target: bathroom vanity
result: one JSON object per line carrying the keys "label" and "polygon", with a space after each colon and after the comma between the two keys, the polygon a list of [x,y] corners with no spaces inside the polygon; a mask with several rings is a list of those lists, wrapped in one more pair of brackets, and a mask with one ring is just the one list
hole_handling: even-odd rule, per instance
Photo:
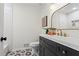
{"label": "bathroom vanity", "polygon": [[[60,37],[60,36],[50,36],[50,35],[46,35],[46,34],[40,35],[39,40],[40,43],[39,43],[39,54],[40,56],[79,56],[79,45],[77,45],[78,41],[75,39],[76,41],[73,41],[73,39],[71,38]],[[74,42],[76,42],[74,43]],[[69,39],[70,39],[70,40]]]}

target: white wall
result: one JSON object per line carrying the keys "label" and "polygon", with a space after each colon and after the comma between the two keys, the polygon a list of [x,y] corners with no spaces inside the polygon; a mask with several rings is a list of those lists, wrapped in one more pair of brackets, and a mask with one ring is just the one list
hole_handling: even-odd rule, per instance
{"label": "white wall", "polygon": [[48,16],[48,18],[47,25],[48,23],[47,27],[50,27],[51,26],[50,15],[51,17],[50,10],[50,5],[52,4],[42,4],[41,7],[42,11],[41,9],[41,20],[42,18],[42,17],[47,16]]}
{"label": "white wall", "polygon": [[41,25],[40,12],[41,12],[40,9],[41,11],[40,6],[39,4],[13,4],[13,47],[14,49],[19,48],[20,48],[24,47],[24,44],[28,44],[34,41],[37,41],[39,39],[39,35],[41,31]]}

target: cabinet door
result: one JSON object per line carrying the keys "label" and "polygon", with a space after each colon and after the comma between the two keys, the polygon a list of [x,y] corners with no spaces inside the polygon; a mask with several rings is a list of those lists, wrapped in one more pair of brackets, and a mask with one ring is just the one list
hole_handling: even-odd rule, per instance
{"label": "cabinet door", "polygon": [[39,45],[39,55],[42,56],[44,55],[44,50],[43,46]]}
{"label": "cabinet door", "polygon": [[56,54],[55,53],[50,51],[49,49],[45,47],[44,55],[47,56],[56,56]]}
{"label": "cabinet door", "polygon": [[3,32],[4,28],[3,30],[4,26],[3,28],[4,24],[4,4],[2,3],[0,3],[0,56],[3,56],[4,54],[3,45],[4,47],[3,42],[2,40],[1,42],[1,37],[3,37]]}
{"label": "cabinet door", "polygon": [[[57,45],[56,47],[57,43],[45,38],[41,37],[42,40],[44,45],[49,48],[49,50],[54,51],[56,51]],[[46,44],[44,44],[44,43],[45,43]]]}
{"label": "cabinet door", "polygon": [[79,56],[79,51],[77,51],[73,49],[63,45],[59,44],[57,46],[57,51],[58,53],[57,54],[61,56]]}
{"label": "cabinet door", "polygon": [[66,56],[79,56],[79,51],[77,51],[71,48],[64,46],[62,46],[62,54]]}

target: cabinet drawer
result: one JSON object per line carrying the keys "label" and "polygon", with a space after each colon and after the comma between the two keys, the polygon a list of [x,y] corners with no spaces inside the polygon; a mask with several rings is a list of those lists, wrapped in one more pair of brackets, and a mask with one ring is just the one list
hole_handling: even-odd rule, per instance
{"label": "cabinet drawer", "polygon": [[46,46],[51,52],[55,52],[56,54],[57,47],[55,46],[51,46],[53,45],[46,44]]}
{"label": "cabinet drawer", "polygon": [[45,48],[45,54],[43,55],[48,56],[56,56],[55,52],[51,52],[48,48]]}

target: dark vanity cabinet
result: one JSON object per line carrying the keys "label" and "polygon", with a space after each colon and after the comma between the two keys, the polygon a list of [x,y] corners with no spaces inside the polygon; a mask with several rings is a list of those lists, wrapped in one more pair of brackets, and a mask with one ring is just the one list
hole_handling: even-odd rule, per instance
{"label": "dark vanity cabinet", "polygon": [[40,36],[39,39],[40,42],[39,47],[39,55],[42,56],[79,56],[79,51],[77,51],[71,48],[58,43],[50,40],[46,38]]}

